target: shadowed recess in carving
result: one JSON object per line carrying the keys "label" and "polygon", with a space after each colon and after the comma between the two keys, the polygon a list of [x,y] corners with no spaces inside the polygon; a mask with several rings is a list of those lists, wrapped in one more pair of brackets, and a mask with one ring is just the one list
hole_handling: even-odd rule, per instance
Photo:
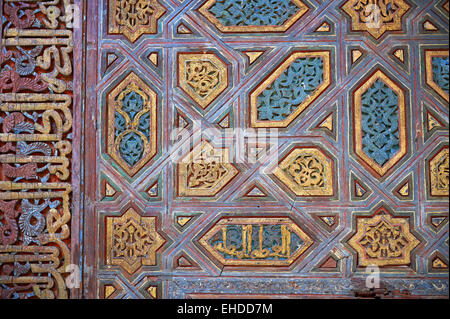
{"label": "shadowed recess in carving", "polygon": [[316,157],[312,154],[302,154],[295,159],[290,165],[283,170],[286,174],[292,178],[300,187],[307,188],[325,188],[325,178],[324,174],[325,168],[323,163]]}
{"label": "shadowed recess in carving", "polygon": [[284,225],[230,225],[222,227],[222,232],[216,233],[210,240],[210,245],[223,255],[225,259],[254,259],[277,260],[286,260],[304,243],[298,235],[292,232]]}
{"label": "shadowed recess in carving", "polygon": [[214,64],[207,60],[203,61],[196,60],[198,61],[186,61],[186,81],[196,94],[202,99],[208,96],[216,88],[220,81],[220,73],[218,68]]}
{"label": "shadowed recess in carving", "polygon": [[363,151],[379,165],[382,166],[392,158],[399,151],[398,112],[398,97],[395,92],[391,89],[382,81],[378,79],[362,96],[362,111]]}
{"label": "shadowed recess in carving", "polygon": [[449,58],[448,56],[446,57],[433,57],[432,59],[433,75],[433,79],[436,84],[443,90],[448,94],[449,92]]}
{"label": "shadowed recess in carving", "polygon": [[449,150],[447,146],[440,151],[432,158],[428,164],[430,170],[431,194],[433,196],[449,196],[449,164],[450,160],[449,155]]}
{"label": "shadowed recess in carving", "polygon": [[123,136],[124,137],[120,140],[119,147],[119,151],[124,160],[131,166],[134,166],[142,157],[144,149],[142,140],[139,135],[133,132],[130,132]]}
{"label": "shadowed recess in carving", "polygon": [[289,0],[217,0],[209,10],[224,26],[249,26],[282,25],[300,9],[297,6]]}
{"label": "shadowed recess in carving", "polygon": [[420,244],[420,240],[411,232],[410,217],[406,216],[393,216],[382,207],[374,216],[368,217],[356,217],[356,232],[348,241],[350,245],[357,253],[357,263],[361,266],[375,265],[379,266],[396,265],[409,265],[413,260],[412,250]]}
{"label": "shadowed recess in carving", "polygon": [[123,34],[129,41],[134,42],[144,34],[154,34],[158,33],[158,21],[167,10],[156,0],[108,0],[108,7],[109,14],[108,19],[108,32],[111,34]]}
{"label": "shadowed recess in carving", "polygon": [[402,17],[410,10],[411,6],[406,0],[391,0],[387,1],[383,0],[373,0],[369,1],[353,0],[347,0],[342,7],[342,10],[348,14],[351,18],[351,29],[357,31],[366,31],[376,39],[380,38],[385,32],[396,31],[400,31],[403,29],[402,22]]}
{"label": "shadowed recess in carving", "polygon": [[318,88],[322,84],[324,79],[323,72],[323,60],[318,56],[313,58],[300,58],[296,60],[268,87],[258,96],[258,120],[272,120],[279,121],[284,120]]}
{"label": "shadowed recess in carving", "polygon": [[[121,156],[128,165],[133,166],[141,160],[143,156],[146,142],[150,139],[150,127],[149,123],[150,119],[150,110],[143,105],[148,98],[144,98],[140,93],[130,88],[130,91],[124,95],[119,97],[118,102],[121,106],[121,110],[116,110],[115,115],[115,136],[118,141],[118,149]],[[129,123],[127,125],[127,118]]]}

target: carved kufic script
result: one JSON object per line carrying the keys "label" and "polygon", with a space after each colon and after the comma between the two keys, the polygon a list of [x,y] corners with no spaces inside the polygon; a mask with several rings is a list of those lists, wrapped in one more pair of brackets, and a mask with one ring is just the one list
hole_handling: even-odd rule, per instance
{"label": "carved kufic script", "polygon": [[[308,6],[303,1],[297,0],[254,0],[250,1],[232,0],[208,0],[199,8],[199,12],[222,32],[283,32],[287,30],[309,10]],[[254,14],[258,12],[263,14]]]}
{"label": "carved kufic script", "polygon": [[312,245],[313,241],[300,227],[289,218],[255,218],[239,217],[237,218],[223,218],[208,231],[200,240],[200,244],[210,253],[224,265],[236,266],[240,265],[257,266],[288,266],[307,250]]}
{"label": "carved kufic script", "polygon": [[73,70],[72,66],[73,32],[69,27],[73,23],[72,2],[68,0],[42,1],[20,1],[3,0],[2,49],[0,56],[0,271],[0,298],[68,298],[69,294],[65,281],[68,274],[67,267],[71,264],[70,241],[71,207],[72,105]]}
{"label": "carved kufic script", "polygon": [[[278,225],[272,226],[258,225],[255,229],[255,235],[258,234],[257,241],[257,248],[255,249],[253,241],[257,236],[253,236],[253,225],[242,225],[235,228],[231,227],[222,227],[222,238],[217,238],[217,241],[214,246],[215,249],[223,254],[228,256],[243,259],[263,259],[268,258],[287,259],[291,254],[291,249],[292,237],[290,232],[285,225],[280,225],[278,230]],[[271,247],[264,247],[264,232],[273,231],[271,230],[278,232],[279,245]],[[228,238],[231,232],[239,231],[239,228],[241,230],[242,246],[242,250],[237,250],[235,244],[228,245]],[[302,243],[298,238],[298,236],[294,236],[294,248],[297,248],[298,245]]]}

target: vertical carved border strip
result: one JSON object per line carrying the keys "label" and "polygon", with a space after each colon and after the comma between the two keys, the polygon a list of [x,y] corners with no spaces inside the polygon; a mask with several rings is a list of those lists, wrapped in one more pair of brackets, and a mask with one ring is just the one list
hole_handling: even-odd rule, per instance
{"label": "vertical carved border strip", "polygon": [[0,298],[79,298],[82,267],[79,248],[80,202],[80,132],[81,124],[80,107],[81,95],[80,80],[81,62],[80,33],[80,0],[57,0],[53,1],[27,0],[20,2],[13,0],[1,0],[0,5],[0,17],[5,18],[0,26],[1,51],[0,98],[0,202],[1,227],[0,246]]}
{"label": "vertical carved border strip", "polygon": [[[0,17],[3,17],[3,0],[1,0],[0,3]],[[0,39],[3,39],[3,26],[0,22]],[[0,40],[0,52],[4,51],[3,50],[2,40],[1,42]]]}

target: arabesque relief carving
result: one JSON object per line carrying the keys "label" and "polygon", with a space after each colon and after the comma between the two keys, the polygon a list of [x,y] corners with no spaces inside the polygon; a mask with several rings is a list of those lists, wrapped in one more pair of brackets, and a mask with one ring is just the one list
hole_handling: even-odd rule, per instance
{"label": "arabesque relief carving", "polygon": [[68,0],[47,2],[21,2],[6,0],[2,3],[7,23],[3,24],[2,51],[0,55],[1,72],[0,77],[0,177],[0,298],[68,298],[69,294],[65,280],[69,272],[68,267],[71,263],[70,244],[71,200],[72,108],[73,71],[72,58],[74,43],[72,27],[72,2]]}
{"label": "arabesque relief carving", "polygon": [[134,42],[144,34],[154,34],[158,33],[158,20],[167,10],[156,0],[108,0],[109,12],[109,21],[108,32],[111,34],[123,34],[129,41]]}

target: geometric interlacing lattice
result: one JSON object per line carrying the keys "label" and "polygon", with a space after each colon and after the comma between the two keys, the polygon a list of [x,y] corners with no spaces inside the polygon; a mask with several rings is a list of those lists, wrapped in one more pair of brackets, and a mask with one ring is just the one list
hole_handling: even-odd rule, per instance
{"label": "geometric interlacing lattice", "polygon": [[[79,0],[29,1],[2,0],[0,10],[0,298],[170,298],[283,297],[287,298],[320,297],[352,298],[363,295],[390,297],[448,297],[449,87],[448,1],[390,0],[363,1],[271,0],[109,0],[95,1]],[[381,272],[381,289],[370,291],[364,284],[369,268]]]}

